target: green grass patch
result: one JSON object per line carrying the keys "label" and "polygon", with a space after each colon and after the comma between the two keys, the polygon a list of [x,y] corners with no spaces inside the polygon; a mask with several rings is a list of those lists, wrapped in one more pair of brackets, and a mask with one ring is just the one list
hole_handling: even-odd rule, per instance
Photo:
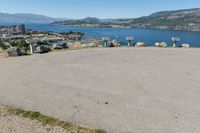
{"label": "green grass patch", "polygon": [[58,119],[56,119],[52,117],[44,115],[39,112],[27,111],[22,109],[16,108],[9,108],[9,113],[20,116],[28,118],[32,120],[36,120],[40,122],[45,125],[55,126],[59,126],[65,129],[71,133],[77,132],[78,133],[107,133],[106,131],[99,129],[95,129],[87,128],[79,126],[76,125],[68,122],[62,121]]}

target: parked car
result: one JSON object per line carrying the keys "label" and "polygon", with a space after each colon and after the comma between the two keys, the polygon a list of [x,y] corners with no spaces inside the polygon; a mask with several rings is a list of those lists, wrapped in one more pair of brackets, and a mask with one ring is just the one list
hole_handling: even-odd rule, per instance
{"label": "parked car", "polygon": [[64,49],[68,48],[67,45],[67,43],[56,43],[54,44],[53,45],[53,49]]}
{"label": "parked car", "polygon": [[38,53],[48,53],[49,51],[49,47],[46,45],[41,45],[36,48],[36,49]]}

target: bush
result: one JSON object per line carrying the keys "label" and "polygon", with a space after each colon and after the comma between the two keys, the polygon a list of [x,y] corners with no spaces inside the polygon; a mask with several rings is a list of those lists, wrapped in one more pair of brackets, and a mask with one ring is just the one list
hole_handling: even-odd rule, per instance
{"label": "bush", "polygon": [[23,39],[24,40],[20,40],[17,44],[17,47],[20,48],[28,48],[29,46],[29,44]]}
{"label": "bush", "polygon": [[45,41],[37,41],[37,44],[41,45],[45,45],[49,43]]}
{"label": "bush", "polygon": [[1,40],[0,42],[0,48],[1,48],[5,50],[9,48],[9,46],[5,45]]}

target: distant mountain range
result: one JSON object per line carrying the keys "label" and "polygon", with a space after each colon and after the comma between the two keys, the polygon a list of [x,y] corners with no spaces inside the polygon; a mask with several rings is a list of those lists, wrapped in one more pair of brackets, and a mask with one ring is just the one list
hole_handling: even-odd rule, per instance
{"label": "distant mountain range", "polygon": [[20,14],[14,14],[4,13],[0,13],[0,23],[51,23],[55,21],[57,21],[66,20],[63,18],[56,18],[48,17],[43,15],[29,14],[24,13]]}
{"label": "distant mountain range", "polygon": [[183,30],[192,31],[196,31],[200,32],[200,8],[196,8],[194,9],[190,9],[171,11],[164,11],[151,14],[151,15],[138,18],[110,19],[100,19],[92,17],[88,17],[83,19],[74,19],[54,18],[42,15],[30,14],[26,14],[24,13],[20,14],[16,14],[0,13],[0,23],[31,23],[49,23],[59,25],[67,25],[71,26],[88,27],[109,28],[147,28],[162,29]]}
{"label": "distant mountain range", "polygon": [[71,20],[59,21],[55,21],[53,24],[67,25],[74,26],[86,27],[113,28],[145,28],[164,29],[180,30],[195,31],[200,31],[200,8],[196,8],[194,9],[189,9],[173,11],[166,11],[154,13],[148,16],[140,17],[140,18],[120,19],[115,19],[101,20],[97,18],[94,18],[90,17],[79,20]]}

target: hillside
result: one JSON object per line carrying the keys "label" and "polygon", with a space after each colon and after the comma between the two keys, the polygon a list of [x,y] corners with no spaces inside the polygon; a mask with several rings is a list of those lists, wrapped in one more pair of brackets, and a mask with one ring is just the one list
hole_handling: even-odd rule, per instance
{"label": "hillside", "polygon": [[0,13],[0,23],[49,23],[60,20],[65,20],[63,19],[58,19],[50,17],[44,16],[44,15],[28,14],[23,13],[21,14],[12,14],[4,13]]}
{"label": "hillside", "polygon": [[183,30],[194,31],[200,31],[200,9],[190,9],[186,10],[170,11],[160,12],[154,13],[149,16],[139,18],[131,20],[129,23],[132,27],[152,28],[165,29]]}
{"label": "hillside", "polygon": [[167,11],[159,12],[151,14],[151,15],[133,19],[117,19],[110,21],[106,21],[100,20],[96,18],[90,18],[89,21],[85,21],[85,19],[77,20],[73,20],[59,21],[52,23],[55,24],[70,25],[74,26],[89,27],[105,27],[116,28],[114,27],[121,28],[146,28],[165,29],[179,30],[196,31],[200,31],[200,8],[196,8],[194,9],[189,9],[173,11]]}

